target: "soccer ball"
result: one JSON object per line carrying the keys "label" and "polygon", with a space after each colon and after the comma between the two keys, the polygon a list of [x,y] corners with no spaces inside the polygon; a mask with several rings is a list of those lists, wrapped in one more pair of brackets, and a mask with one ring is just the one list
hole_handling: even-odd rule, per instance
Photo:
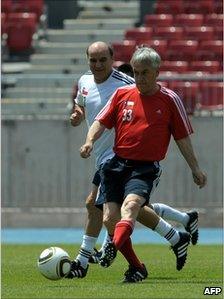
{"label": "soccer ball", "polygon": [[40,254],[37,264],[40,272],[44,277],[45,277],[51,280],[58,280],[62,278],[67,274],[69,273],[71,265],[71,261],[70,261],[68,253],[62,249],[58,247],[51,247],[46,249]]}

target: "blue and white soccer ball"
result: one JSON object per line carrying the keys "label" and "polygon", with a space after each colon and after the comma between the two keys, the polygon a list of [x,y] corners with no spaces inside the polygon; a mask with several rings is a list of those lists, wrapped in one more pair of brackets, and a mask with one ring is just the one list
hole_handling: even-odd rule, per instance
{"label": "blue and white soccer ball", "polygon": [[58,280],[62,278],[68,274],[70,270],[71,264],[70,258],[67,252],[62,249],[58,247],[51,247],[46,249],[39,255],[38,262],[37,261],[38,268],[41,274],[45,277],[51,280]]}

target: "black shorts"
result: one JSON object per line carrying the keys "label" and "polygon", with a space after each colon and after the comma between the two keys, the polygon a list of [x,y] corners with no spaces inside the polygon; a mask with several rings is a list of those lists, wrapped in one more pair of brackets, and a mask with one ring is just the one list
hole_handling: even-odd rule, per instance
{"label": "black shorts", "polygon": [[158,184],[161,173],[161,168],[158,161],[141,161],[129,160],[121,158],[115,155],[112,159],[103,164],[102,168],[100,169],[101,185],[101,191],[104,196],[107,202],[114,202],[122,204],[124,200],[128,194],[136,194],[146,199],[144,205],[148,204],[151,195],[155,188]]}
{"label": "black shorts", "polygon": [[101,210],[103,210],[103,205],[106,201],[105,195],[102,192],[101,187],[101,183],[100,170],[97,170],[94,175],[92,182],[94,185],[98,187],[98,191],[97,196],[95,202],[95,206]]}

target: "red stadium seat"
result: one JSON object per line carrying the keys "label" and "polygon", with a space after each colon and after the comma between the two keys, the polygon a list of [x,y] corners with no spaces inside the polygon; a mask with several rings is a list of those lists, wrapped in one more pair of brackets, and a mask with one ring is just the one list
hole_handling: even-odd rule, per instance
{"label": "red stadium seat", "polygon": [[6,13],[1,13],[1,35],[4,35],[2,34],[7,33],[6,18]]}
{"label": "red stadium seat", "polygon": [[173,16],[170,14],[152,14],[150,15],[146,15],[144,18],[144,23],[146,27],[155,27],[172,26],[173,24]]}
{"label": "red stadium seat", "polygon": [[199,27],[186,27],[185,30],[185,34],[187,39],[200,40],[211,40],[213,39],[214,31],[212,27],[206,26],[201,26]]}
{"label": "red stadium seat", "polygon": [[214,4],[214,12],[218,14],[222,14],[223,12],[223,1],[221,0],[215,0],[213,6]]}
{"label": "red stadium seat", "polygon": [[214,1],[212,0],[202,0],[198,1],[192,0],[186,0],[188,1],[184,1],[183,5],[184,9],[184,13],[191,14],[198,14],[196,13],[202,14],[206,14],[213,13],[214,11]]}
{"label": "red stadium seat", "polygon": [[219,40],[211,40],[209,41],[201,41],[198,53],[197,52],[197,57],[202,59],[203,60],[207,59],[208,60],[217,60],[221,62],[222,61],[223,53],[223,41]]}
{"label": "red stadium seat", "polygon": [[202,14],[179,14],[175,16],[175,21],[174,19],[175,26],[182,26],[186,27],[187,26],[196,27],[201,26],[203,25],[204,17]]}
{"label": "red stadium seat", "polygon": [[169,71],[173,72],[184,73],[188,71],[188,62],[186,61],[162,61],[160,68],[160,69],[162,72]]}
{"label": "red stadium seat", "polygon": [[181,0],[171,0],[167,1],[161,0],[157,0],[154,5],[154,12],[157,14],[172,14],[172,15],[176,14],[183,13],[183,1]]}
{"label": "red stadium seat", "polygon": [[219,14],[213,13],[214,14],[209,14],[205,16],[205,22],[206,26],[218,26],[222,27],[223,25],[223,14]]}
{"label": "red stadium seat", "polygon": [[218,73],[220,70],[220,63],[217,61],[192,61],[190,64],[189,69],[192,71],[203,71],[211,73]]}
{"label": "red stadium seat", "polygon": [[200,102],[197,108],[201,109],[212,110],[223,109],[223,83],[221,82],[209,82],[205,81],[200,83],[200,95],[201,93]]}
{"label": "red stadium seat", "polygon": [[196,105],[199,99],[199,83],[197,82],[191,82],[175,81],[171,81],[169,84],[169,88],[177,93],[178,95],[182,100],[185,107],[187,113],[192,115],[194,113]]}
{"label": "red stadium seat", "polygon": [[16,24],[20,23],[21,24],[25,24],[31,27],[34,31],[35,33],[37,24],[37,18],[36,14],[32,13],[9,13],[7,17],[7,24]]}
{"label": "red stadium seat", "polygon": [[167,41],[163,40],[151,40],[153,41],[149,42],[149,46],[153,48],[154,50],[158,52],[162,59],[163,61],[166,57],[167,49]]}
{"label": "red stadium seat", "polygon": [[42,0],[17,0],[13,2],[13,11],[16,12],[24,12],[35,13],[37,16],[38,21],[40,17],[43,13],[44,7],[44,1]]}
{"label": "red stadium seat", "polygon": [[139,45],[139,41],[149,41],[151,39],[153,30],[150,28],[142,27],[138,27],[140,28],[134,28],[128,29],[125,33],[125,39],[130,40],[135,40]]}
{"label": "red stadium seat", "polygon": [[36,14],[32,13],[12,13],[8,15],[7,28],[8,36],[7,41],[7,45],[10,51],[17,52],[23,51],[31,48],[33,35],[35,33],[36,29],[37,21]]}
{"label": "red stadium seat", "polygon": [[219,40],[223,40],[223,27],[221,26],[214,26],[214,35],[213,39]]}
{"label": "red stadium seat", "polygon": [[129,62],[133,53],[135,50],[136,46],[136,42],[132,40],[125,40],[121,42],[113,42],[112,45],[114,52],[114,60],[117,61]]}
{"label": "red stadium seat", "polygon": [[12,0],[2,0],[1,3],[1,12],[8,13],[10,13],[12,10]]}
{"label": "red stadium seat", "polygon": [[168,55],[170,60],[182,60],[191,61],[197,51],[198,47],[198,41],[193,40],[173,40],[169,42]]}
{"label": "red stadium seat", "polygon": [[177,27],[172,26],[168,27],[155,27],[154,30],[153,38],[155,39],[170,40],[175,40],[182,39],[183,37],[183,29],[181,27]]}

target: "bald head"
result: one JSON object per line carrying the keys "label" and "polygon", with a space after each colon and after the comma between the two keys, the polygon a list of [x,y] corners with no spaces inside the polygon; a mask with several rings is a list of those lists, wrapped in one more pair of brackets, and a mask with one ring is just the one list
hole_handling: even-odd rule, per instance
{"label": "bald head", "polygon": [[101,83],[107,80],[110,75],[112,71],[113,59],[113,52],[111,47],[106,43],[101,41],[97,41],[90,45],[89,46],[86,51],[89,67],[93,74],[95,82],[97,83]]}
{"label": "bald head", "polygon": [[113,57],[113,50],[111,46],[106,43],[101,41],[96,41],[98,42],[95,42],[89,45],[86,51],[87,58],[91,52],[92,53],[106,52],[108,51],[108,52],[111,57]]}

